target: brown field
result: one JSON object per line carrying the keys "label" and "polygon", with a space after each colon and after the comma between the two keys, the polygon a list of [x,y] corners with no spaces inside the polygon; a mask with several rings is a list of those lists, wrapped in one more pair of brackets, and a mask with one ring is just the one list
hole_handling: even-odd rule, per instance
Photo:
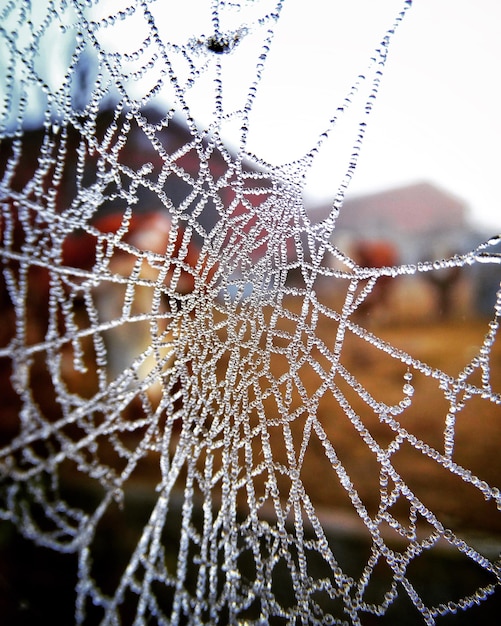
{"label": "brown field", "polygon": [[[332,380],[353,410],[341,407],[332,390],[315,396],[329,369],[329,362],[316,346],[308,349],[324,370],[316,370],[306,361],[299,369],[296,380],[303,385],[302,395],[318,406],[315,413],[328,441],[332,444],[330,460],[318,428],[313,430],[297,387],[291,391],[287,412],[280,404],[287,396],[286,385],[279,385],[270,393],[270,382],[264,375],[261,382],[275,476],[283,502],[287,501],[290,490],[301,486],[317,511],[327,532],[349,539],[369,537],[340,481],[339,468],[345,469],[368,515],[375,516],[381,503],[381,466],[369,444],[384,450],[396,439],[396,433],[338,373]],[[486,501],[479,490],[404,441],[389,459],[407,486],[442,523],[491,558],[501,543],[501,516],[494,501]],[[0,614],[18,613],[24,596],[31,596],[31,616],[39,605],[51,615],[53,608],[49,600],[55,586],[66,589],[68,600],[60,623],[69,623],[75,579],[58,560],[62,555],[49,556],[46,551],[38,552],[13,534],[13,530],[4,523],[0,527]],[[466,318],[426,323],[369,323],[370,332],[413,358],[455,378],[479,352],[489,325],[489,320]],[[151,510],[154,488],[159,479],[159,456],[151,453],[126,484],[132,495],[126,496],[125,514],[113,505],[103,522],[104,544],[96,547],[96,570],[92,573],[104,586],[117,579]],[[501,405],[479,397],[466,398],[456,417],[453,461],[493,487],[501,484],[501,459],[499,451],[501,436]],[[378,403],[397,404],[404,398],[403,387],[408,365],[347,331],[341,355],[341,364]],[[443,454],[445,420],[448,404],[436,378],[419,373],[412,366],[414,392],[411,405],[396,418],[406,431],[438,452]],[[276,380],[288,370],[288,359],[279,350],[289,346],[297,325],[294,316],[300,311],[300,300],[292,300],[282,303],[292,319],[277,323],[276,351],[269,365]],[[73,469],[62,482],[67,495],[71,489],[70,502],[78,503],[74,492],[83,492],[91,507],[97,502],[86,492],[92,481],[86,480]],[[337,324],[321,314],[315,324],[315,334],[327,345],[334,345]],[[501,380],[501,347],[498,341],[489,355],[491,385],[498,392]],[[401,496],[391,508],[391,514],[408,527],[409,506]],[[255,434],[252,447],[253,468],[263,459],[262,437]],[[266,493],[267,469],[252,477],[257,495]],[[402,540],[385,521],[379,528],[388,540]],[[417,518],[418,531],[425,535],[431,531],[424,518]],[[308,344],[307,332],[298,339],[300,363],[303,346]],[[19,555],[25,555],[37,566],[27,571]],[[225,359],[220,360],[218,375],[221,381],[226,377]],[[291,481],[289,471],[295,464],[299,481]],[[259,424],[258,416],[251,411],[251,427]],[[472,384],[481,384],[476,371],[469,379]],[[242,486],[242,510],[246,508],[245,490]],[[356,552],[362,542],[356,539],[351,548]],[[286,412],[295,417],[289,421],[282,419]],[[239,458],[243,468],[245,464],[242,447]],[[139,434],[131,433],[130,447]],[[332,450],[340,463],[336,470]],[[450,564],[446,563],[446,577],[450,576]],[[393,486],[391,478],[386,489],[390,492]],[[358,323],[363,327],[368,320],[360,319]],[[207,457],[201,454],[201,468]],[[289,449],[285,443],[289,440],[294,444]],[[113,551],[113,565],[108,554]],[[309,313],[306,322],[313,323]]]}
{"label": "brown field", "polygon": [[[464,536],[489,536],[501,540],[501,516],[493,500],[487,501],[478,489],[458,475],[463,468],[492,487],[501,485],[501,459],[499,451],[501,436],[501,406],[478,395],[464,399],[464,406],[456,414],[452,460],[459,468],[454,473],[405,441],[391,456],[391,463],[409,488],[444,525]],[[295,386],[287,410],[296,417],[288,423],[281,418],[287,392],[284,387],[268,394],[265,404],[271,448],[281,495],[286,499],[293,484],[286,472],[296,462],[305,492],[327,521],[332,515],[343,524],[354,508],[317,432],[309,428],[308,412],[297,407],[305,406]],[[318,404],[316,414],[337,458],[347,473],[369,515],[374,516],[381,504],[380,463],[362,435],[367,433],[383,451],[396,437],[396,433],[338,373],[333,380],[350,407],[345,411],[330,390],[315,400]],[[426,323],[398,323],[370,325],[369,330],[389,344],[436,371],[442,371],[455,379],[479,352],[489,328],[489,320],[464,317],[462,319],[436,320]],[[407,365],[352,333],[346,332],[340,362],[376,401],[388,405],[398,404],[404,398],[403,387]],[[444,454],[444,431],[449,405],[436,377],[423,375],[412,367],[414,392],[411,405],[395,418],[406,431],[440,454]],[[303,393],[313,400],[324,378],[306,362],[298,371],[297,377],[304,387]],[[501,391],[501,347],[498,340],[489,355],[490,383],[493,391]],[[320,314],[314,333],[331,347],[334,343],[337,324]],[[405,523],[410,511],[405,498],[400,497],[390,512]],[[280,322],[283,337],[276,342],[288,346],[295,329],[294,319]],[[270,365],[277,378],[288,369],[288,362],[284,355],[276,354]],[[330,364],[314,347],[311,352],[327,372]],[[260,438],[256,436],[253,451],[256,464],[262,455]],[[254,480],[258,493],[264,493],[265,474]],[[474,385],[482,385],[478,368],[467,380]],[[299,303],[292,300],[283,306],[293,313],[299,313]],[[349,415],[350,408],[360,417],[358,431]],[[284,442],[288,439],[293,441],[294,455]],[[361,520],[354,514],[352,521],[354,530]],[[302,335],[299,345],[306,345],[309,339]],[[394,485],[390,478],[387,488],[389,493]],[[304,442],[304,456],[298,456]],[[363,327],[368,320],[358,320]],[[260,387],[266,390],[266,379]]]}
{"label": "brown field", "polygon": [[[405,482],[421,501],[447,526],[466,532],[484,532],[501,537],[501,516],[494,501],[486,501],[480,491],[405,441],[391,457],[392,463]],[[401,324],[376,327],[369,329],[385,341],[420,361],[455,378],[479,351],[488,328],[487,320],[444,320],[423,324]],[[465,400],[464,407],[456,414],[453,461],[493,487],[501,484],[501,456],[498,448],[501,437],[501,405],[477,396]],[[319,401],[317,415],[342,464],[348,473],[369,514],[375,514],[380,504],[380,466],[376,457],[339,404],[329,393]],[[383,351],[348,333],[340,361],[377,402],[396,404],[404,398],[403,389],[406,365],[389,356]],[[406,431],[440,453],[444,453],[444,431],[449,405],[436,379],[414,372],[412,404],[396,419]],[[354,509],[335,474],[318,437],[312,436],[305,455],[301,476],[306,492],[320,509]],[[395,440],[396,434],[352,388],[337,377],[338,385],[366,430],[383,449]],[[494,391],[501,392],[501,350],[498,341],[490,355],[490,381]],[[306,389],[318,388],[318,375],[310,368],[305,367],[300,376]],[[304,419],[291,423],[291,429],[295,442],[301,441]],[[279,450],[282,426],[277,426],[275,451]],[[480,384],[480,375],[477,370],[469,379],[471,383]],[[397,511],[397,518],[408,513],[404,508]]]}
{"label": "brown field", "polygon": [[[487,501],[479,490],[460,477],[463,468],[492,487],[501,485],[501,458],[498,450],[501,437],[501,405],[476,395],[464,399],[464,407],[456,414],[452,460],[458,468],[451,472],[429,455],[444,453],[444,430],[449,404],[436,376],[426,376],[388,352],[346,330],[339,363],[352,378],[349,384],[338,371],[333,377],[330,363],[315,338],[331,349],[336,340],[337,322],[320,312],[314,322],[311,310],[304,319],[312,331],[295,334],[303,300],[291,297],[282,302],[282,315],[274,326],[269,370],[256,377],[264,394],[263,407],[270,439],[271,456],[281,496],[286,501],[292,485],[288,470],[295,468],[306,493],[315,507],[323,511],[353,511],[353,505],[340,482],[340,472],[333,468],[332,454],[339,460],[369,514],[374,517],[381,503],[381,465],[371,447],[384,451],[397,440],[396,428],[401,427],[433,451],[427,455],[404,440],[390,456],[390,462],[409,488],[444,524],[458,530],[482,532],[501,536],[501,517],[494,501]],[[490,320],[465,317],[460,319],[436,320],[426,323],[375,323],[368,318],[356,319],[356,323],[418,362],[445,373],[453,380],[479,354]],[[247,414],[252,429],[252,463],[246,469],[248,475],[264,460],[260,424],[259,403],[253,395],[252,386],[241,385],[250,408]],[[4,442],[15,432],[19,402],[14,399],[6,367],[2,381],[4,402],[0,434]],[[395,416],[393,426],[384,421],[365,398],[367,392],[373,402],[396,406],[405,398],[404,389],[406,371],[412,372],[414,392],[410,406]],[[31,393],[46,415],[57,414],[46,365],[40,364],[46,373],[33,379],[37,386]],[[150,485],[159,479],[159,455],[151,454],[133,476],[135,486]],[[498,340],[488,356],[491,389],[501,393],[501,347]],[[288,390],[286,379],[279,379],[289,371],[289,351],[295,340],[298,368],[293,384]],[[81,380],[83,395],[89,397],[95,384],[91,373],[74,375],[73,386]],[[254,365],[248,360],[244,335],[239,359],[245,363],[234,384],[238,385]],[[269,470],[254,471],[252,479],[258,496],[263,495]],[[228,353],[218,360],[217,376],[222,386],[226,385]],[[403,497],[391,511],[398,517],[409,515]],[[132,429],[127,446],[132,449],[142,435]],[[482,385],[478,368],[467,380],[473,385]],[[244,447],[239,446],[239,462],[244,469]],[[258,321],[268,324],[271,308]],[[71,482],[79,484],[78,475],[70,469]],[[240,429],[233,438],[243,440],[245,434]],[[113,467],[113,456],[118,459],[114,452],[105,462]],[[319,419],[314,427],[309,411]],[[170,444],[173,454],[177,441],[175,436]],[[207,458],[203,452],[200,456],[200,468]],[[214,460],[216,467],[220,460],[216,449]],[[394,485],[390,478],[386,489],[391,490]],[[106,444],[100,444],[105,455]],[[320,392],[322,383],[328,387]]]}
{"label": "brown field", "polygon": [[[259,378],[269,437],[270,452],[281,499],[287,501],[291,489],[298,487],[290,478],[290,469],[295,468],[300,479],[299,483],[326,524],[346,525],[355,532],[363,527],[346,489],[341,486],[340,473],[333,465],[332,452],[345,470],[369,515],[373,517],[381,504],[381,465],[370,445],[386,450],[398,435],[364,399],[364,395],[338,375],[330,376],[330,363],[317,346],[306,348],[310,337],[304,331],[298,339],[298,363],[306,352],[324,369],[315,369],[310,362],[304,362],[297,371],[295,383],[290,390],[279,378],[289,370],[289,360],[284,352],[291,346],[301,305],[300,299],[290,298],[281,304],[287,313],[277,323],[270,369],[277,384],[273,387],[265,374]],[[435,375],[427,376],[347,330],[341,354],[340,363],[379,404],[396,405],[404,399],[404,376],[408,370],[413,372],[413,392],[411,405],[394,418],[402,428],[419,441],[421,450],[404,440],[390,456],[391,463],[407,486],[443,525],[464,537],[487,537],[501,544],[501,516],[494,500],[487,500],[479,489],[460,477],[464,469],[472,473],[471,481],[480,484],[482,480],[492,487],[501,485],[501,458],[498,450],[501,437],[501,405],[474,393],[471,397],[457,395],[464,405],[456,414],[454,429],[453,472],[432,457],[444,453],[445,420],[450,406]],[[454,380],[479,353],[489,328],[489,320],[465,317],[427,322],[368,324],[370,332],[435,372],[442,371]],[[259,433],[260,421],[259,411],[251,408],[248,414],[251,427],[256,428],[252,444],[253,481],[256,497],[265,496],[270,472],[254,470],[264,459],[263,441]],[[310,312],[305,317],[306,323],[314,326],[314,335],[328,346],[334,346],[337,323],[320,314],[314,324]],[[501,392],[501,347],[497,341],[489,354],[490,383],[493,391]],[[390,512],[405,525],[409,515],[409,505],[405,497],[398,497]],[[321,394],[316,393],[325,380],[331,380],[348,404],[341,408],[342,399],[329,389]],[[321,427],[312,427],[305,398],[310,402]],[[477,368],[467,379],[471,385],[482,386],[480,373]],[[218,376],[221,383],[225,380],[227,360],[223,358],[219,363]],[[424,518],[418,516],[417,524],[426,533],[431,531]],[[239,467],[245,468],[244,447],[239,450]],[[246,509],[246,489],[242,486],[240,504]],[[201,471],[207,457],[202,452],[199,466]],[[390,478],[386,487],[388,494],[395,485]],[[212,452],[216,466],[220,460],[217,450]],[[252,405],[252,392],[246,391],[246,399]],[[330,447],[322,443],[321,428]],[[248,357],[243,347],[240,352],[242,360]],[[356,322],[365,327],[367,320],[362,319]],[[422,453],[427,445],[429,454]]]}

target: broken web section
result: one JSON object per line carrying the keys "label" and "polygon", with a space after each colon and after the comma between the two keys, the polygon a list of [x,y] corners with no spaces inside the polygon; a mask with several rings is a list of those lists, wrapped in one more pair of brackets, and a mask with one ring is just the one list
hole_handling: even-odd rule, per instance
{"label": "broken web section", "polygon": [[[11,567],[26,587],[7,610],[45,611],[63,623],[268,624],[364,624],[369,619],[440,625],[441,617],[499,607],[499,461],[495,435],[499,435],[499,240],[495,238],[439,259],[401,263],[380,247],[350,248],[335,240],[345,193],[355,169],[393,35],[411,5],[397,2],[377,45],[304,156],[275,166],[248,148],[253,109],[287,2],[206,2],[170,27],[156,2],[29,2],[11,1],[3,5],[0,16],[2,87],[0,163],[1,308],[0,350],[2,413],[0,461],[2,533],[18,533],[58,560],[48,570],[62,578],[42,598],[31,590],[43,583]],[[454,336],[452,323],[431,325],[417,337],[404,324],[382,323],[368,311],[393,312],[387,291],[394,285],[484,267],[495,277],[487,315],[475,315]],[[327,215],[316,219],[304,206],[303,189],[310,166],[346,119],[352,139],[347,152],[339,150],[344,169]],[[56,602],[59,587],[67,590],[70,606]],[[433,333],[443,340],[439,351],[425,342]],[[12,545],[30,551],[18,538]]]}

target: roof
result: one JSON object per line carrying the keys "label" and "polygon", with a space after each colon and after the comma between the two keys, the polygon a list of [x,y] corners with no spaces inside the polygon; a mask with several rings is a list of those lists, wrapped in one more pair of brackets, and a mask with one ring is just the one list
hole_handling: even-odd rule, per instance
{"label": "roof", "polygon": [[337,229],[370,235],[384,235],[388,232],[419,235],[460,229],[466,227],[466,205],[453,195],[429,183],[423,182],[359,197],[346,199],[341,209],[336,225]]}

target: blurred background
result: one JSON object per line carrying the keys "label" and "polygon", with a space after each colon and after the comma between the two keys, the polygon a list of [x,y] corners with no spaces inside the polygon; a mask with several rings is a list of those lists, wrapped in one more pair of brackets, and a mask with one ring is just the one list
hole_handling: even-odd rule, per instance
{"label": "blurred background", "polygon": [[[495,0],[417,0],[395,33],[378,96],[370,116],[361,155],[334,232],[332,242],[363,266],[382,267],[444,258],[466,252],[501,229],[499,198],[500,137],[499,78],[501,4]],[[289,0],[284,7],[250,118],[247,150],[274,166],[301,159],[315,145],[390,26],[402,5],[400,1],[347,0],[340,2]],[[381,278],[354,320],[392,345],[431,367],[455,376],[481,352],[499,283],[499,265],[445,267],[413,277]],[[54,623],[71,623],[75,577],[64,568],[63,555],[32,547],[6,523],[0,527],[0,611],[15,623],[30,623],[44,615],[52,615]],[[500,515],[492,501],[486,503],[477,490],[409,446],[395,461],[407,483],[448,524],[473,541],[488,558],[494,558],[501,539]],[[147,457],[122,511],[110,507],[96,553],[94,576],[112,592],[157,497],[152,488],[160,480],[157,455]],[[339,511],[353,512],[352,504],[335,481],[317,481],[333,470],[317,440],[308,448],[302,476],[305,487],[327,524],[333,514],[331,541],[346,570],[357,577],[365,564],[371,545],[360,540],[366,529],[355,527],[351,518],[339,543]],[[358,112],[341,116],[307,175],[303,197],[313,222],[327,217],[349,160],[359,121]],[[457,459],[490,484],[499,484],[499,406],[476,398],[467,403],[457,424]],[[370,513],[379,505],[378,462],[331,397],[326,395],[318,408],[319,417]],[[350,334],[343,348],[342,364],[378,399],[400,402],[405,367],[390,355]],[[429,602],[469,593],[487,580],[480,568],[445,551],[441,559],[418,560],[415,573]],[[437,449],[443,446],[444,417],[449,407],[436,379],[415,372],[413,405],[405,414],[406,428]],[[163,2],[150,3],[161,37],[178,44],[211,35],[210,2],[186,0],[175,9]],[[34,87],[26,106],[22,160],[11,185],[20,191],[36,170],[43,137],[44,96]],[[40,42],[37,69],[51,88],[61,85],[74,44],[72,29],[48,31]],[[243,42],[238,54],[228,56],[224,78],[224,97],[227,110],[241,106],[255,71],[256,52],[248,54]],[[48,286],[34,270],[27,309],[32,343],[42,342],[47,328]],[[22,402],[12,384],[10,365],[2,360],[2,443],[8,442],[17,433]],[[124,20],[98,32],[102,44],[110,51],[126,52],[145,36],[144,23]],[[151,161],[157,172],[163,164],[137,127],[132,126],[119,161],[134,168]],[[32,397],[45,415],[59,414],[44,352],[34,365]],[[85,106],[96,79],[90,46],[75,73],[72,96],[75,109]],[[115,349],[124,337],[108,344],[108,351],[119,356],[108,376],[113,380],[148,344],[152,333],[147,322],[126,355]],[[388,443],[394,435],[350,388],[345,390],[354,408],[378,440]],[[212,123],[214,102],[203,89],[188,92],[191,113],[201,127]],[[64,382],[80,397],[90,398],[95,392],[94,372],[76,375],[69,360]],[[6,284],[2,283],[2,314],[1,347],[8,346],[16,331]],[[337,289],[319,279],[317,298],[337,311],[346,295],[346,281]],[[67,207],[75,194],[75,162],[68,158],[58,201]],[[191,137],[185,125],[175,122],[162,137],[171,154]],[[69,239],[68,260],[82,242],[89,246],[82,260],[73,260],[74,267],[93,268],[96,240]],[[166,184],[166,192],[176,205],[187,195],[187,183],[175,178]],[[333,345],[333,320],[321,317],[315,330],[326,345]],[[489,353],[492,383],[500,381],[501,353],[497,343]],[[107,2],[88,10],[89,19],[102,17],[129,3]],[[17,95],[3,113],[6,129],[12,129],[21,103]],[[158,223],[138,224],[142,251],[158,230]],[[286,462],[281,428],[271,434],[276,459]],[[102,136],[110,122],[111,93],[107,109],[104,105],[96,132]],[[124,276],[131,275],[138,257],[116,257]],[[3,173],[13,150],[10,138],[1,145],[0,164]],[[137,402],[124,409],[123,419],[145,418]],[[159,118],[170,99],[160,96],[148,113]],[[152,194],[141,187],[138,210],[151,209]],[[319,388],[318,372],[303,373],[306,390]],[[76,472],[67,479],[75,492],[90,487]],[[200,164],[188,154],[179,164],[195,176]],[[387,624],[404,623],[413,612],[406,606],[399,618],[389,616]],[[495,597],[481,623],[499,614],[499,600]],[[51,130],[56,147],[60,113],[54,110]],[[53,607],[53,589],[63,589],[66,600]],[[79,323],[89,323],[81,302],[75,302]],[[283,305],[298,316],[299,297]],[[225,161],[214,157],[210,166],[224,171]],[[8,62],[7,46],[0,47],[0,65]],[[175,548],[180,534],[173,523],[171,543]],[[68,146],[76,149],[79,134],[69,135]],[[45,13],[45,3],[37,3],[32,16]],[[284,331],[294,334],[293,322],[283,319]],[[149,304],[136,298],[135,305],[147,313]],[[124,290],[106,294],[123,302]],[[301,437],[301,420],[295,421],[295,437]],[[96,493],[83,505],[94,510]],[[452,623],[472,623],[468,614]],[[110,466],[116,452],[105,449]],[[139,95],[143,86],[139,80],[133,87]],[[210,204],[204,216],[210,229]],[[8,78],[3,72],[0,83],[5,88]],[[198,252],[193,242],[194,267]],[[128,528],[122,536],[116,528]]]}

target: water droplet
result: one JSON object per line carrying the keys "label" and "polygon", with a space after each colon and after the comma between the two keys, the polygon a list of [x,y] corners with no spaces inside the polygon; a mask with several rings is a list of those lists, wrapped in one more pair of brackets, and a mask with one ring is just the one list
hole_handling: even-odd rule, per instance
{"label": "water droplet", "polygon": [[411,385],[407,383],[406,383],[403,388],[403,391],[406,395],[411,396],[414,394],[414,387]]}

